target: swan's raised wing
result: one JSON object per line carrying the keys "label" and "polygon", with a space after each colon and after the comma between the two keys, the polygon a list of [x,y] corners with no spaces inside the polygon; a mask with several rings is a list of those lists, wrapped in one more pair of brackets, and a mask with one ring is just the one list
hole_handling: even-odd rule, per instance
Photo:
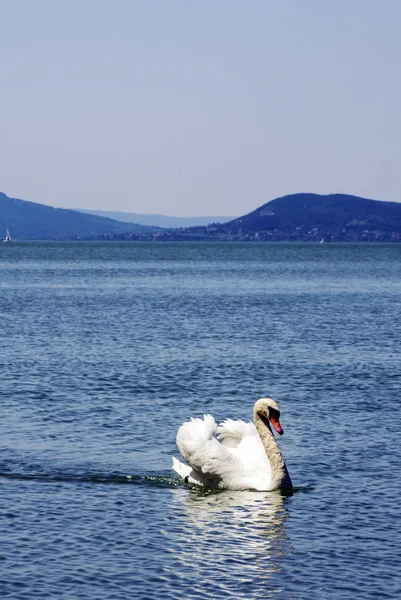
{"label": "swan's raised wing", "polygon": [[246,422],[239,420],[227,419],[217,427],[218,438],[226,448],[235,448],[239,446],[245,436],[254,436],[259,437],[255,426],[252,422]]}
{"label": "swan's raised wing", "polygon": [[203,419],[196,418],[184,423],[178,430],[176,439],[178,448],[181,454],[190,466],[194,469],[202,473],[224,479],[237,472],[241,468],[240,461],[222,444],[216,439],[217,425],[214,419],[211,415],[204,415]]}
{"label": "swan's raised wing", "polygon": [[244,471],[250,475],[261,473],[268,474],[271,472],[271,466],[261,440],[254,423],[250,422],[247,423],[241,420],[227,419],[217,427],[218,439],[221,439],[222,443],[228,450],[240,463]]}

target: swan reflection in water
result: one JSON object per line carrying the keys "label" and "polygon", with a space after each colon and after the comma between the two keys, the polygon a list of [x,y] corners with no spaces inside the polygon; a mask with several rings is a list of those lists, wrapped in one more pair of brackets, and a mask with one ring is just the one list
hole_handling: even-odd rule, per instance
{"label": "swan reflection in water", "polygon": [[286,533],[286,522],[288,518],[286,503],[290,494],[278,491],[270,492],[236,491],[208,492],[197,489],[187,489],[177,488],[172,490],[175,527],[169,529],[169,540],[168,547],[174,558],[174,569],[184,587],[190,582],[193,592],[196,587],[199,593],[204,593],[205,586],[212,586],[214,590],[210,597],[216,597],[220,594],[229,594],[236,598],[273,597],[283,590],[281,584],[284,580],[281,576],[283,557],[291,551],[291,546]]}

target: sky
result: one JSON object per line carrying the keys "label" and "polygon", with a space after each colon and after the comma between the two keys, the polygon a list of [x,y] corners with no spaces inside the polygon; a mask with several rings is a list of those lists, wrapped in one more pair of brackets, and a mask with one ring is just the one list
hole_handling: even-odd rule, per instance
{"label": "sky", "polygon": [[401,2],[397,0],[337,0],[333,2],[318,0],[43,0],[0,0],[0,190],[10,196],[63,208],[79,208],[187,216],[242,215],[279,196],[295,192],[346,193],[382,200],[401,201]]}

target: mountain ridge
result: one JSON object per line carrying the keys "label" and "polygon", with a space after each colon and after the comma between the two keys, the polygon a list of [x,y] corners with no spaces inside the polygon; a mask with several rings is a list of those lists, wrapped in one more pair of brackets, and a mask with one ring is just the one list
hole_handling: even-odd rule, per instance
{"label": "mountain ridge", "polygon": [[56,208],[47,205],[11,197],[0,191],[0,227],[9,228],[13,238],[26,240],[77,239],[105,238],[133,233],[151,233],[160,231],[160,228],[143,226],[130,223],[124,223],[107,218],[83,213],[70,209]]}
{"label": "mountain ridge", "polygon": [[29,240],[95,240],[192,241],[329,241],[337,242],[380,241],[401,241],[401,203],[376,200],[345,194],[333,194],[323,195],[308,193],[291,194],[270,200],[249,213],[224,223],[212,223],[206,226],[196,226],[183,229],[165,229],[116,220],[70,209],[63,209],[9,197],[0,191],[0,229],[8,227],[14,239]]}
{"label": "mountain ridge", "polygon": [[[347,194],[330,194],[324,195],[308,193],[296,193],[276,198],[265,203],[254,210],[232,221],[213,227],[213,232],[208,228],[203,228],[203,233],[208,233],[221,240],[288,241],[315,241],[323,239],[325,241],[401,241],[401,203],[369,199]],[[202,234],[202,228],[191,228],[192,234]]]}

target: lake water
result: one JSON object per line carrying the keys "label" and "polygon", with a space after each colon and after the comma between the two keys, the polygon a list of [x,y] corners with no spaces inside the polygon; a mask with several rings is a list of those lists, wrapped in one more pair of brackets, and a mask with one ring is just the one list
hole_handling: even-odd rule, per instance
{"label": "lake water", "polygon": [[[400,404],[401,396],[401,245],[362,245],[62,243],[19,243],[0,246],[1,381],[0,500],[0,597],[19,599],[247,599],[370,599],[401,598],[400,502],[401,486]],[[269,395],[279,402],[284,435],[279,441],[296,489],[292,495],[275,492],[210,492],[187,488],[170,469],[172,455],[179,456],[175,443],[176,430],[184,420],[210,411],[218,421],[228,417],[250,419],[256,398]]]}

